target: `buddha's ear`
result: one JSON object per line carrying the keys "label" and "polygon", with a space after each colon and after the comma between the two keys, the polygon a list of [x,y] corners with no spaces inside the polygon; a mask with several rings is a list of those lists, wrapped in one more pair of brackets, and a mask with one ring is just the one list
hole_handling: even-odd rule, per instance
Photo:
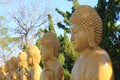
{"label": "buddha's ear", "polygon": [[86,30],[88,41],[88,43],[90,47],[94,47],[95,46],[94,33],[94,27],[92,27]]}

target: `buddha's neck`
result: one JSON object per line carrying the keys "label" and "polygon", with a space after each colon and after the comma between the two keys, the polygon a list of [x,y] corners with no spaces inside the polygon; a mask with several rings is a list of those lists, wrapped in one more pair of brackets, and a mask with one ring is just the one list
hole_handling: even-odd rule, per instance
{"label": "buddha's neck", "polygon": [[97,45],[93,46],[95,47],[89,47],[79,52],[82,54],[92,52],[101,48]]}
{"label": "buddha's neck", "polygon": [[44,68],[47,68],[51,65],[49,64],[55,63],[56,59],[54,60],[55,59],[51,59],[49,60],[44,62],[43,64]]}
{"label": "buddha's neck", "polygon": [[32,66],[32,67],[40,65],[38,63],[34,63]]}

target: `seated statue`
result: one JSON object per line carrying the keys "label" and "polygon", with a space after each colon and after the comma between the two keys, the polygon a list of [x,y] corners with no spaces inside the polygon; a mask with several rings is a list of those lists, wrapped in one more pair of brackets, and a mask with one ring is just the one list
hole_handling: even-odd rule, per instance
{"label": "seated statue", "polygon": [[112,63],[110,57],[107,52],[103,49],[100,48],[99,45],[101,39],[102,33],[102,21],[98,14],[92,7],[85,5],[80,5],[75,11],[71,17],[70,20],[71,26],[72,24],[71,35],[71,41],[75,50],[79,52],[80,52],[81,55],[80,56],[75,63],[73,67],[71,75],[71,79],[69,80],[114,80],[112,65]]}
{"label": "seated statue", "polygon": [[19,80],[19,75],[17,71],[18,66],[17,62],[17,58],[16,57],[12,57],[9,61],[8,60],[6,64],[8,65],[6,65],[8,70],[8,73],[6,75],[6,80]]}
{"label": "seated statue", "polygon": [[19,71],[20,79],[21,80],[28,80],[27,77],[28,67],[27,58],[27,54],[24,52],[20,52],[18,55],[18,65],[20,72]]}
{"label": "seated statue", "polygon": [[49,33],[45,33],[43,37],[42,37],[40,42],[41,44],[41,57],[43,65],[43,70],[41,76],[41,80],[64,80],[64,75],[63,68],[59,62],[58,60],[59,50],[60,46],[59,41],[54,33],[48,32]]}
{"label": "seated statue", "polygon": [[28,63],[31,68],[28,74],[28,80],[40,80],[40,77],[42,70],[39,64],[41,60],[40,50],[39,50],[37,46],[33,45],[27,48],[29,49],[27,50],[28,54]]}

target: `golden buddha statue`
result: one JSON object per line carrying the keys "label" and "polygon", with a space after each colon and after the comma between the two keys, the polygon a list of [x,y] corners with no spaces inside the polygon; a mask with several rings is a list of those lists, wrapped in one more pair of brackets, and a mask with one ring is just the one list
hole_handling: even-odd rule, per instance
{"label": "golden buddha statue", "polygon": [[82,5],[78,7],[73,14],[70,19],[70,22],[72,26],[71,33],[71,41],[73,45],[75,50],[79,52],[80,52],[81,55],[80,56],[75,63],[72,70],[71,76],[71,80],[114,80],[113,74],[112,63],[110,57],[107,52],[103,49],[100,48],[99,45],[101,39],[102,33],[102,21],[98,14],[92,7],[86,5]]}
{"label": "golden buddha statue", "polygon": [[20,79],[21,80],[28,80],[27,77],[28,67],[27,58],[27,54],[24,52],[20,52],[18,55],[18,65],[20,72],[19,71]]}
{"label": "golden buddha statue", "polygon": [[27,50],[28,54],[28,64],[29,64],[31,68],[28,75],[28,80],[40,80],[40,77],[42,70],[39,64],[41,60],[40,50],[39,50],[37,46],[33,45],[27,48],[29,49]]}
{"label": "golden buddha statue", "polygon": [[60,46],[59,41],[55,34],[50,32],[46,32],[48,33],[45,33],[43,37],[42,37],[40,42],[41,44],[41,57],[43,64],[43,70],[41,76],[41,80],[64,80],[64,75],[63,68],[59,62],[58,59],[59,52]]}

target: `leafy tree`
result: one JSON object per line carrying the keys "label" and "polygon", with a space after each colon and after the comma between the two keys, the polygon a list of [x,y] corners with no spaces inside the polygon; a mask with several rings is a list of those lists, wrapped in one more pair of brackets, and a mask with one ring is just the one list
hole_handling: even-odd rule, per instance
{"label": "leafy tree", "polygon": [[[8,27],[7,29],[4,25],[6,21],[6,19],[4,17],[0,16],[0,63],[4,63],[9,59],[13,49],[13,46],[11,44],[16,41],[17,38],[15,37],[10,37],[10,35],[8,33]],[[12,47],[12,48],[11,49],[11,47]]]}
{"label": "leafy tree", "polygon": [[120,20],[120,1],[118,0],[98,0],[98,5],[97,3],[96,9],[101,17],[103,22],[103,33],[102,40],[100,46],[106,50],[107,50],[108,54],[109,53],[113,63],[114,72],[115,80],[120,80],[120,58],[119,60],[120,56],[120,24],[118,25],[117,26],[117,21]]}
{"label": "leafy tree", "polygon": [[52,19],[52,17],[49,13],[48,15],[49,25],[49,31],[55,33],[57,35],[55,31],[54,26]]}

